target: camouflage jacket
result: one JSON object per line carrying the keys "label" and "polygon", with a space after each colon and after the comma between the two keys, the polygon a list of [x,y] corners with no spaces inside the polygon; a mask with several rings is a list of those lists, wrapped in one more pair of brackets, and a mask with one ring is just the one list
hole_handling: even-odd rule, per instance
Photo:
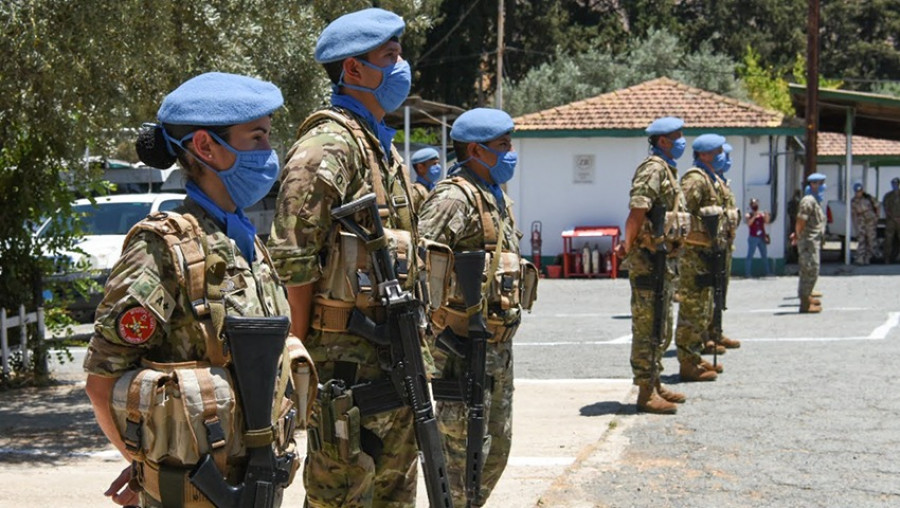
{"label": "camouflage jacket", "polygon": [[[142,359],[165,363],[207,360],[205,337],[198,319],[194,316],[187,289],[179,283],[172,252],[162,237],[150,231],[136,231],[123,247],[122,256],[113,268],[106,284],[104,298],[96,310],[95,332],[90,342],[84,365],[86,372],[103,376],[118,376],[139,366]],[[264,246],[256,240],[257,257],[251,267],[222,227],[204,209],[188,198],[176,213],[193,215],[199,223],[207,244],[206,256],[216,253],[226,262],[226,274],[222,287],[226,314],[242,316],[289,316],[289,307],[283,286],[279,283]],[[208,314],[203,320],[211,321]]]}
{"label": "camouflage jacket", "polygon": [[825,215],[818,201],[811,195],[805,195],[800,202],[798,212],[798,218],[806,221],[805,225],[798,240],[821,241],[824,236],[826,221]]}
{"label": "camouflage jacket", "polygon": [[419,212],[423,203],[428,195],[430,191],[423,184],[418,182],[414,182],[412,186],[412,208],[417,212]]}
{"label": "camouflage jacket", "polygon": [[685,209],[684,197],[678,182],[677,168],[668,165],[660,156],[651,155],[638,166],[633,177],[630,193],[629,208],[636,208],[649,209],[655,204],[664,204],[667,211],[681,211]]}
{"label": "camouflage jacket", "polygon": [[[708,238],[708,233],[701,219],[701,209],[708,207],[720,207],[719,228],[717,235],[723,246],[730,241],[728,234],[728,220],[725,212],[727,208],[727,199],[726,194],[721,188],[725,186],[718,178],[714,178],[704,169],[697,167],[693,167],[684,174],[681,180],[681,186],[685,197],[686,209],[691,215],[691,235],[698,235]],[[689,241],[688,245],[695,245]]]}
{"label": "camouflage jacket", "polygon": [[883,203],[884,213],[886,218],[900,223],[900,191],[894,191],[892,190],[884,195]]}
{"label": "camouflage jacket", "polygon": [[858,197],[854,196],[851,201],[852,219],[857,228],[868,226],[873,226],[877,224],[878,217],[877,210],[877,204],[872,196],[864,193],[863,195]]}
{"label": "camouflage jacket", "polygon": [[[423,204],[419,212],[419,220],[418,229],[420,237],[447,245],[455,252],[485,250],[485,233],[475,197],[465,190],[450,177],[438,182]],[[513,202],[507,194],[503,193],[506,211],[501,211],[496,198],[479,178],[466,167],[455,175],[471,185],[464,185],[467,190],[475,189],[479,194],[496,231],[502,234],[502,251],[519,255],[519,243],[523,233],[517,229],[512,209]],[[503,318],[508,322],[518,321],[520,309],[510,309]]]}

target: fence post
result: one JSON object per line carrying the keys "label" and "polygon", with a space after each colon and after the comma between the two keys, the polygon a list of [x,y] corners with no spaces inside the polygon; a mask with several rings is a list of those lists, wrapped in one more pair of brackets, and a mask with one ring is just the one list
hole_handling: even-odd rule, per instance
{"label": "fence post", "polygon": [[9,365],[9,355],[10,355],[8,343],[7,322],[7,314],[5,308],[0,308],[0,350],[2,350],[2,376],[4,379],[8,377],[10,372]]}
{"label": "fence post", "polygon": [[20,347],[22,354],[23,370],[29,370],[29,352],[27,342],[27,318],[24,304],[20,304],[19,309],[20,342]]}
{"label": "fence post", "polygon": [[37,307],[36,312],[36,337],[35,354],[37,355],[35,361],[35,373],[42,376],[49,374],[47,344],[45,340],[45,334],[46,332],[44,320],[44,311],[43,307]]}

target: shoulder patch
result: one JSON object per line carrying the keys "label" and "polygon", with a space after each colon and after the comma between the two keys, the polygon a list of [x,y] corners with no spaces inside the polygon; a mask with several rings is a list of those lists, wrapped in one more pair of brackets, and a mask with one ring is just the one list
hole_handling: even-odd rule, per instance
{"label": "shoulder patch", "polygon": [[120,338],[126,342],[132,344],[137,345],[145,343],[152,337],[156,330],[157,326],[157,320],[151,312],[144,308],[139,306],[134,306],[122,312],[117,319],[117,333]]}

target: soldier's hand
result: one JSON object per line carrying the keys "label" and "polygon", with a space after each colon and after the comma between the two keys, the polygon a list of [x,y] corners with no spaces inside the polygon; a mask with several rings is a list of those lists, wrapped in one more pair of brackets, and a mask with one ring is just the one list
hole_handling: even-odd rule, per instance
{"label": "soldier's hand", "polygon": [[797,239],[796,232],[792,232],[790,236],[790,243],[792,246],[796,246],[797,244]]}
{"label": "soldier's hand", "polygon": [[624,259],[625,258],[627,253],[626,251],[624,242],[620,243],[616,246],[615,251],[616,256],[620,259]]}
{"label": "soldier's hand", "polygon": [[128,465],[110,485],[104,495],[111,498],[117,504],[123,506],[134,506],[140,504],[139,494],[130,488],[129,483],[131,479],[132,466]]}

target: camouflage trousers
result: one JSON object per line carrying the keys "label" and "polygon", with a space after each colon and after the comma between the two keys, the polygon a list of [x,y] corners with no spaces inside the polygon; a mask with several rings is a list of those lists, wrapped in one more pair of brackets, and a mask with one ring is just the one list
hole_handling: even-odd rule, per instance
{"label": "camouflage trousers", "polygon": [[679,363],[696,364],[700,363],[703,346],[708,337],[708,331],[712,321],[713,305],[713,287],[701,287],[696,280],[698,275],[705,275],[709,273],[708,262],[700,255],[706,251],[695,247],[687,247],[681,257],[679,267],[680,280],[679,291],[681,296],[675,338]]}
{"label": "camouflage trousers", "polygon": [[820,266],[820,254],[821,244],[819,239],[800,239],[797,244],[798,250],[799,274],[798,295],[801,300],[807,299],[814,288],[818,278]]}
{"label": "camouflage trousers", "polygon": [[855,263],[868,264],[876,254],[876,223],[872,222],[864,222],[862,220],[857,229],[857,245],[855,259]]}
{"label": "camouflage trousers", "polygon": [[[341,507],[364,508],[382,507],[399,508],[413,508],[415,504],[417,481],[417,449],[411,411],[406,407],[373,415],[360,417],[355,408],[336,412],[333,421],[325,421],[321,400],[314,404],[308,431],[308,446],[303,475],[304,485],[307,493],[306,506],[314,508],[332,508]],[[320,377],[323,381],[333,378],[335,370],[334,362],[320,360],[313,354]],[[358,379],[370,379],[372,367],[367,366],[358,373]]]}
{"label": "camouflage trousers", "polygon": [[[488,380],[485,392],[485,422],[486,430],[483,451],[485,462],[483,468],[479,506],[485,503],[499,480],[506,466],[511,448],[512,430],[513,372],[512,337],[504,342],[487,344],[486,369]],[[436,415],[442,436],[454,506],[466,507],[465,484],[467,429],[467,408],[464,403],[440,401],[436,405]],[[464,359],[434,348],[435,361],[445,377],[456,378],[465,371]]]}
{"label": "camouflage trousers", "polygon": [[664,276],[663,295],[663,305],[664,315],[662,325],[662,337],[657,348],[654,348],[653,324],[655,315],[654,302],[655,292],[642,282],[649,279],[650,274],[636,269],[630,269],[629,274],[631,288],[632,340],[630,362],[633,374],[633,383],[639,385],[651,382],[654,372],[654,362],[657,375],[663,371],[662,356],[671,343],[673,326],[672,299],[675,288],[675,281],[674,270]]}
{"label": "camouflage trousers", "polygon": [[885,233],[884,250],[883,254],[885,263],[892,263],[896,258],[896,251],[900,250],[900,223],[896,220],[888,218],[885,222]]}

